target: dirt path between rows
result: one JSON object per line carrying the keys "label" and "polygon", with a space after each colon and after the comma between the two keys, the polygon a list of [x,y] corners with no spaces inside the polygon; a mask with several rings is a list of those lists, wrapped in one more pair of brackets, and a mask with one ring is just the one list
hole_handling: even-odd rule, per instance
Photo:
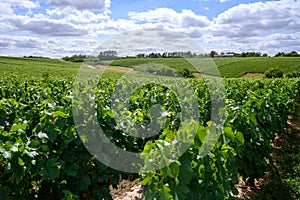
{"label": "dirt path between rows", "polygon": [[133,68],[126,67],[116,66],[109,66],[99,65],[95,65],[94,67],[105,70],[107,70],[119,72],[133,73],[136,72]]}

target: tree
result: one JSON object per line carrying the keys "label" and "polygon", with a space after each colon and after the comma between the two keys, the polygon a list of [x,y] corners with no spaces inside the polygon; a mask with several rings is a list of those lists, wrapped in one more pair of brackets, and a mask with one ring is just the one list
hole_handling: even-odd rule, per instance
{"label": "tree", "polygon": [[285,56],[295,57],[298,57],[300,55],[295,51],[293,51],[289,53]]}
{"label": "tree", "polygon": [[247,57],[247,53],[243,52],[240,54],[240,57]]}
{"label": "tree", "polygon": [[277,57],[284,56],[286,54],[283,52],[279,52],[274,56]]}
{"label": "tree", "polygon": [[209,55],[210,55],[210,57],[214,58],[215,55],[218,55],[216,51],[212,50]]}
{"label": "tree", "polygon": [[136,55],[138,56],[136,57],[140,58],[144,58],[145,56],[145,54],[143,53],[141,53]]}

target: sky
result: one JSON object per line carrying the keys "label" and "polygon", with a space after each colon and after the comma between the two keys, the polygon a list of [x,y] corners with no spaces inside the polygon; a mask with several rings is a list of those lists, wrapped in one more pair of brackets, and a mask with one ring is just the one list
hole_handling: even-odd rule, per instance
{"label": "sky", "polygon": [[[252,51],[273,55],[279,52],[288,52],[295,51],[300,52],[300,0],[261,1],[251,0],[247,1],[227,0],[125,0],[5,0],[0,0],[0,55],[11,56],[41,56],[59,58],[76,54],[89,54],[100,46],[109,43],[114,38],[131,31],[164,30],[175,33],[174,37],[180,33],[197,44],[207,53],[214,49],[217,53]],[[123,43],[129,42],[123,37]],[[131,34],[131,38],[138,34]],[[150,42],[147,47],[151,48]]]}

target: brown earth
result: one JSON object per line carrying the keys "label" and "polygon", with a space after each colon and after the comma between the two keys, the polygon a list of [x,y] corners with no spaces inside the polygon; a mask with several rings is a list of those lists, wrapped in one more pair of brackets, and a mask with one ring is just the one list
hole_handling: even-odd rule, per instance
{"label": "brown earth", "polygon": [[240,77],[241,78],[263,78],[264,76],[264,74],[262,73],[246,73],[246,74]]}
{"label": "brown earth", "polygon": [[132,68],[127,67],[115,66],[109,66],[99,65],[94,66],[100,69],[113,71],[122,72],[128,72],[132,73],[136,71]]}
{"label": "brown earth", "polygon": [[117,188],[112,188],[112,185],[110,188],[110,192],[112,196],[113,200],[142,200],[142,189],[140,181],[137,179],[135,180],[121,180],[118,185]]}

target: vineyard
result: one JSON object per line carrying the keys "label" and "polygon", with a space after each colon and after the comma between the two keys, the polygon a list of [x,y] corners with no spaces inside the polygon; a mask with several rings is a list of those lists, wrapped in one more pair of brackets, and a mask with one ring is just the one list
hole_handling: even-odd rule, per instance
{"label": "vineyard", "polygon": [[[273,68],[277,68],[281,69],[286,73],[292,72],[300,70],[299,62],[300,58],[294,57],[261,57],[259,58],[226,58],[204,59],[189,58],[185,59],[181,58],[133,58],[119,59],[112,62],[111,65],[116,66],[123,66],[136,68],[138,66],[148,63],[159,63],[170,67],[176,69],[186,68],[192,72],[196,73],[200,72],[209,75],[217,75],[221,74],[221,76],[229,78],[237,78],[242,76],[248,73],[264,73],[268,69]],[[213,60],[219,70],[219,73],[215,73],[215,66],[208,67],[211,59]]]}
{"label": "vineyard", "polygon": [[[120,180],[130,177],[140,178],[144,191],[144,199],[233,199],[238,192],[236,185],[241,178],[253,185],[255,179],[263,177],[267,169],[274,164],[271,154],[275,134],[283,132],[287,126],[288,116],[295,114],[300,94],[300,79],[228,79],[222,80],[211,78],[191,79],[144,76],[130,74],[124,79],[120,78],[122,74],[115,72],[103,73],[92,69],[84,68],[82,74],[83,79],[75,78],[80,65],[54,60],[1,58],[0,97],[0,199],[111,199],[110,186],[116,187]],[[118,170],[108,167],[127,162],[125,158],[115,156],[111,159],[109,151],[103,147],[109,142],[121,149],[138,154],[142,160],[139,173],[129,173],[138,163],[127,163],[128,169]],[[300,193],[295,187],[288,188],[295,198],[300,198]],[[105,133],[106,141],[99,144],[99,128]],[[102,75],[102,79],[90,80],[91,74]],[[183,152],[177,157],[172,157],[174,152]],[[86,107],[91,104],[95,115]],[[100,127],[94,127],[93,123],[95,118]],[[90,153],[93,148],[102,154]],[[87,135],[78,134],[81,131],[88,131]],[[157,136],[152,133],[159,129]],[[144,137],[134,137],[142,133]]]}

